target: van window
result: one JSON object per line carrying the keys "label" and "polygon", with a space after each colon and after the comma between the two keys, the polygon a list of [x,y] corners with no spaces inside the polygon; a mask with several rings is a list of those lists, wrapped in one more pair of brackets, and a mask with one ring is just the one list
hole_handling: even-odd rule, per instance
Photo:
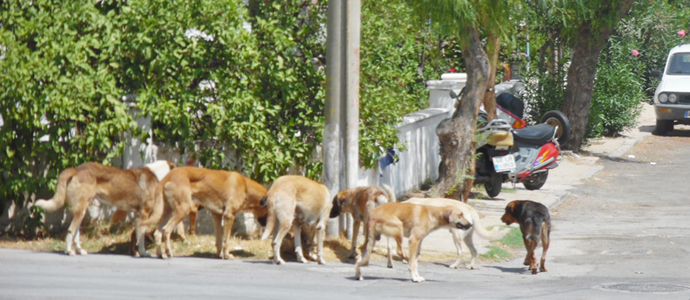
{"label": "van window", "polygon": [[672,55],[672,56],[669,62],[669,66],[666,74],[671,75],[690,75],[690,53],[676,53]]}

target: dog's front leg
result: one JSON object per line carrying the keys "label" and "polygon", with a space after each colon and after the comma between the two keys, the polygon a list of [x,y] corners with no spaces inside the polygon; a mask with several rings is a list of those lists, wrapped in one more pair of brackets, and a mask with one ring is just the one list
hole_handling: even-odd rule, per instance
{"label": "dog's front leg", "polygon": [[425,281],[425,278],[420,276],[417,270],[417,263],[421,242],[421,240],[415,237],[411,236],[409,240],[409,268],[411,280],[416,283]]}

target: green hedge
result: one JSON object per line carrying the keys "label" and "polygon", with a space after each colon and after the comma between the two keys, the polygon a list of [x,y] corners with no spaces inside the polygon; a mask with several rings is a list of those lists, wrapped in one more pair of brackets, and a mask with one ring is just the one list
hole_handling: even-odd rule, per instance
{"label": "green hedge", "polygon": [[[313,156],[322,139],[325,72],[326,1],[251,1],[247,7],[239,0],[209,1],[92,1],[82,2],[37,0],[32,2],[0,1],[0,112],[5,124],[0,130],[0,199],[2,206],[14,200],[20,206],[37,195],[51,196],[59,172],[87,161],[108,162],[122,154],[124,132],[134,128],[134,133],[145,139],[147,133],[138,130],[121,98],[126,95],[136,95],[139,110],[153,119],[155,140],[170,143],[210,168],[226,168],[223,153],[232,148],[239,162],[238,170],[264,183],[269,183],[292,168],[303,170],[309,177],[319,178],[322,163]],[[397,139],[394,126],[405,114],[425,107],[428,100],[425,79],[437,79],[451,64],[440,50],[439,36],[430,36],[424,25],[401,0],[363,2],[362,15],[360,116],[361,120],[360,155],[364,166],[372,167],[385,148],[402,147]],[[41,214],[35,214],[25,223],[36,226]],[[192,142],[204,141],[202,149],[194,150]]]}

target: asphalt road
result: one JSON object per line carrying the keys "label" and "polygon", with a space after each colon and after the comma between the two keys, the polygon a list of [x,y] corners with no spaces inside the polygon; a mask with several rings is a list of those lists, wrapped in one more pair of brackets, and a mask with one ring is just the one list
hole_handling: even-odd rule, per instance
{"label": "asphalt road", "polygon": [[176,258],[165,260],[114,255],[90,254],[86,256],[68,257],[62,254],[0,249],[0,299],[68,298],[73,299],[119,299],[128,298],[195,299],[380,299],[665,299],[690,299],[690,206],[688,174],[690,167],[690,137],[656,137],[652,136],[643,141],[621,159],[600,159],[605,169],[594,178],[571,192],[572,196],[552,211],[553,227],[551,248],[547,256],[549,272],[531,275],[522,264],[522,258],[499,264],[480,264],[478,270],[448,269],[447,262],[420,262],[419,271],[428,281],[417,284],[410,282],[406,266],[397,261],[394,269],[387,269],[385,260],[377,260],[362,269],[365,281],[354,281],[354,266],[350,263],[331,263],[327,265],[289,263],[278,267],[267,261],[225,261],[208,258]]}

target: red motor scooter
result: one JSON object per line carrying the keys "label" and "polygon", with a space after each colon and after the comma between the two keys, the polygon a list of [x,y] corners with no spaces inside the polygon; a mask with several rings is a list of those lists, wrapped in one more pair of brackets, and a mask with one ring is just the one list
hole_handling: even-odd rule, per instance
{"label": "red motor scooter", "polygon": [[[515,168],[504,175],[504,182],[509,181],[523,184],[527,190],[538,190],[544,185],[548,177],[548,171],[558,166],[561,151],[559,145],[567,141],[569,137],[571,127],[568,119],[562,112],[555,110],[546,112],[541,119],[541,123],[536,125],[527,125],[524,120],[501,106],[497,106],[497,118],[505,120],[514,126],[511,130],[514,140],[513,145],[510,149],[510,153],[515,159]],[[510,101],[522,101],[511,95],[514,99]]]}

